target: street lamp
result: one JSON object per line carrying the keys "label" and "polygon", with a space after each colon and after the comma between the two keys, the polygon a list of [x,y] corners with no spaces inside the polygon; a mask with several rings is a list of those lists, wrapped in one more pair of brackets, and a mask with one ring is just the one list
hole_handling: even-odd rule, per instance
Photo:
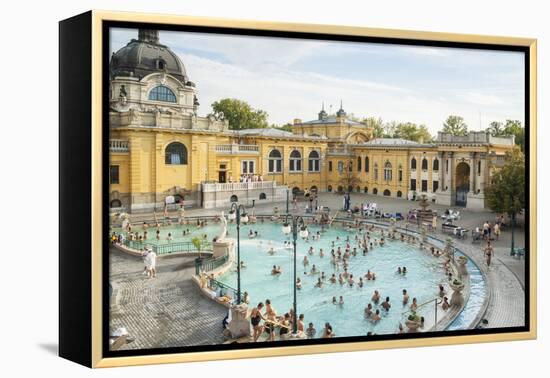
{"label": "street lamp", "polygon": [[287,187],[286,192],[286,212],[288,215],[289,211],[289,190]]}
{"label": "street lamp", "polygon": [[296,284],[297,278],[297,253],[296,248],[298,235],[304,239],[308,237],[309,233],[306,224],[301,216],[294,216],[288,213],[285,215],[284,222],[282,228],[282,233],[288,236],[292,232],[293,240],[293,264],[294,272],[293,295],[293,334],[296,335],[297,333],[297,288]]}
{"label": "street lamp", "polygon": [[241,221],[244,223],[248,223],[248,216],[245,207],[235,202],[233,202],[231,206],[230,211],[228,215],[229,220],[236,220],[237,228],[237,291],[237,304],[241,304],[241,283],[240,272],[241,268],[240,253],[240,227]]}

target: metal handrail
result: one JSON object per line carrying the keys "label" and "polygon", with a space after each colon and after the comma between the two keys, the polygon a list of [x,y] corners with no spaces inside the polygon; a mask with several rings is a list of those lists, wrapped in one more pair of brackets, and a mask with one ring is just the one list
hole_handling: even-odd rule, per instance
{"label": "metal handrail", "polygon": [[132,249],[139,250],[146,248],[149,248],[158,255],[161,255],[173,253],[195,253],[211,251],[212,243],[208,241],[203,241],[199,251],[192,242],[178,242],[163,244],[157,244],[146,242],[139,241],[135,240],[125,239],[122,244]]}

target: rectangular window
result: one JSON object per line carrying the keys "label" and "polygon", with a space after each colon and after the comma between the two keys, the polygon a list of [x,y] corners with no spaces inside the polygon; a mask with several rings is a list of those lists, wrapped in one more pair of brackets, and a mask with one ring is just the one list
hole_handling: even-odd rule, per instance
{"label": "rectangular window", "polygon": [[119,166],[117,165],[111,165],[110,168],[110,184],[118,184],[120,183],[119,176]]}
{"label": "rectangular window", "polygon": [[403,181],[403,174],[402,170],[399,170],[398,173],[398,181],[401,182]]}
{"label": "rectangular window", "polygon": [[282,172],[282,159],[269,159],[268,164],[268,172],[271,173],[278,173]]}
{"label": "rectangular window", "polygon": [[416,179],[411,179],[410,189],[414,191],[416,190]]}
{"label": "rectangular window", "polygon": [[344,165],[342,161],[339,161],[338,164],[338,171],[341,175],[343,173],[344,169]]}
{"label": "rectangular window", "polygon": [[317,159],[309,159],[308,162],[308,171],[313,172],[319,172],[319,160]]}
{"label": "rectangular window", "polygon": [[438,190],[438,181],[433,181],[432,185],[432,189],[434,193]]}
{"label": "rectangular window", "polygon": [[423,192],[427,192],[427,180],[422,180],[421,183],[421,191]]}
{"label": "rectangular window", "polygon": [[333,162],[331,161],[329,161],[328,164],[328,168],[329,172],[332,172],[333,170],[333,165],[332,167]]}

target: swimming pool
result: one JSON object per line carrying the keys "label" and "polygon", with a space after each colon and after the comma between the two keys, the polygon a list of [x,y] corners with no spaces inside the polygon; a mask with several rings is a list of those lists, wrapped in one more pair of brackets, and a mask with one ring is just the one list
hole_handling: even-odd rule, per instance
{"label": "swimming pool", "polygon": [[[365,335],[369,331],[378,334],[396,333],[400,322],[405,323],[408,307],[402,304],[402,290],[406,289],[410,296],[410,302],[416,296],[419,305],[438,297],[438,284],[448,282],[441,266],[443,259],[434,257],[429,253],[405,242],[388,240],[384,246],[376,246],[364,257],[360,249],[355,257],[351,256],[348,271],[353,274],[356,283],[353,288],[346,284],[330,284],[327,279],[334,273],[338,276],[344,269],[336,270],[331,262],[332,241],[339,235],[341,240],[335,243],[335,249],[339,246],[345,251],[345,238],[349,235],[353,249],[355,233],[351,233],[339,226],[334,226],[322,234],[321,240],[307,242],[300,239],[297,244],[298,277],[302,279],[302,289],[297,293],[298,313],[304,313],[306,326],[311,321],[315,326],[319,336],[325,322],[330,322],[337,336],[350,336]],[[241,270],[241,291],[247,291],[250,296],[252,306],[269,298],[280,316],[292,308],[293,292],[293,249],[285,249],[284,240],[291,240],[282,234],[280,224],[266,223],[248,226],[241,226],[241,259],[247,267]],[[390,297],[391,309],[387,312],[373,303],[374,310],[380,309],[382,320],[375,324],[364,318],[364,308],[371,300],[374,290],[378,290],[382,298],[380,304],[386,297]],[[426,329],[434,323],[434,302],[418,309],[417,315],[426,317]],[[328,277],[322,288],[314,287],[320,275],[304,275],[304,271],[309,272],[313,264]],[[237,287],[236,265],[232,270],[219,277],[219,280],[233,287]],[[377,279],[373,281],[364,281],[364,285],[361,289],[356,282],[369,270],[376,273]],[[275,276],[271,275],[272,265],[281,266],[282,274]],[[247,235],[251,228],[259,233],[258,239],[248,239]],[[407,275],[396,274],[397,267],[407,266]],[[332,304],[332,297],[344,299],[344,305]],[[380,239],[380,232],[370,232],[371,240]],[[302,262],[306,254],[310,262],[305,269]],[[316,253],[311,257],[307,251],[312,245]],[[319,227],[309,226],[310,234],[318,231]],[[319,251],[321,247],[326,255],[320,258]],[[273,256],[268,253],[271,247],[276,251]],[[233,238],[236,233],[231,229]]]}
{"label": "swimming pool", "polygon": [[[444,259],[434,257],[427,251],[420,250],[418,246],[396,240],[386,239],[385,246],[376,246],[364,256],[361,249],[357,247],[357,255],[350,257],[348,271],[353,274],[356,283],[353,288],[346,284],[331,284],[328,280],[333,273],[337,276],[344,271],[341,265],[337,271],[331,262],[332,241],[344,251],[348,235],[352,249],[357,244],[354,240],[356,234],[335,223],[330,229],[326,229],[319,241],[305,241],[299,238],[297,245],[297,275],[302,281],[302,289],[297,293],[298,313],[305,315],[305,325],[312,321],[320,337],[324,322],[330,322],[337,337],[364,335],[368,332],[379,334],[397,333],[399,323],[405,324],[408,307],[402,304],[402,290],[406,289],[410,297],[410,303],[415,296],[419,304],[429,302],[438,296],[438,284],[444,284],[450,297],[451,290],[446,285],[447,279],[441,265]],[[281,232],[281,224],[269,222],[241,226],[241,259],[247,267],[241,270],[241,291],[249,293],[250,307],[269,298],[280,316],[292,309],[293,293],[293,250],[285,248],[285,241],[292,240]],[[468,264],[471,280],[471,290],[470,297],[463,310],[447,329],[452,330],[469,328],[481,308],[485,295],[485,282],[478,268],[469,260]],[[193,225],[176,225],[161,227],[160,240],[156,240],[154,227],[149,227],[147,243],[166,244],[168,233],[172,235],[174,243],[189,241],[196,236],[210,240],[219,234],[220,224],[210,223],[201,229]],[[380,291],[381,299],[378,305],[373,304],[373,310],[380,309],[382,320],[375,324],[364,318],[364,308],[370,302],[374,290]],[[419,307],[417,314],[426,320],[425,331],[435,323],[434,303]],[[217,279],[222,282],[237,289],[236,262],[230,270]],[[314,286],[320,275],[303,274],[310,271],[313,264],[328,277],[321,289]],[[361,289],[356,282],[369,270],[376,273],[377,279],[373,281],[364,280],[364,285]],[[390,298],[391,308],[387,313],[379,306],[386,297]],[[236,239],[236,225],[228,224],[228,237]],[[271,275],[272,265],[281,266],[282,274],[275,276]],[[380,230],[370,232],[371,240],[381,240]],[[308,228],[311,235],[320,231],[320,227],[311,224]],[[397,267],[407,266],[407,275],[396,274]],[[344,298],[344,305],[332,304],[332,297]],[[254,239],[248,239],[249,230],[258,231],[259,236]],[[309,258],[309,264],[306,268],[302,263],[305,255]],[[137,225],[132,228],[143,235],[142,227]],[[315,249],[314,255],[307,254],[310,247]],[[319,248],[324,249],[325,257],[320,257]],[[438,319],[444,315],[439,307]],[[272,248],[276,251],[273,255],[267,252]],[[190,230],[185,236],[182,230]]]}

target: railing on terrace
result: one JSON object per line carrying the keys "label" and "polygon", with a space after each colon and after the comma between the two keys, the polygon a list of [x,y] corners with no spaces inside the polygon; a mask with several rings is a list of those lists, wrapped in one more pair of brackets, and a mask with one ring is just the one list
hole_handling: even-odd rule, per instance
{"label": "railing on terrace", "polygon": [[225,144],[223,145],[216,145],[216,152],[221,153],[232,154],[245,153],[258,154],[259,150],[259,145],[233,144]]}
{"label": "railing on terrace", "polygon": [[[234,288],[217,280],[213,278],[208,278],[207,286],[211,289],[216,292],[216,296],[219,297],[227,296],[236,301],[237,295],[237,290]],[[243,299],[242,294],[241,295],[241,299]]]}
{"label": "railing on terrace", "polygon": [[[146,247],[151,248],[158,256],[162,255],[174,253],[187,253],[192,254],[199,253],[199,251],[192,242],[174,242],[162,244],[157,244],[126,239],[123,243],[126,247],[137,250],[141,250]],[[206,241],[202,243],[200,252],[210,252],[212,249],[212,242]]]}
{"label": "railing on terrace", "polygon": [[327,155],[348,155],[352,154],[353,151],[349,148],[343,147],[337,147],[335,148],[328,148],[327,151]]}
{"label": "railing on terrace", "polygon": [[129,150],[129,140],[111,139],[109,141],[109,148],[111,152],[128,152]]}
{"label": "railing on terrace", "polygon": [[270,189],[276,187],[276,181],[258,181],[256,182],[250,182],[228,183],[203,183],[202,186],[204,192],[210,192],[231,191],[242,190],[265,189]]}
{"label": "railing on terrace", "polygon": [[215,258],[199,259],[196,260],[195,270],[197,275],[203,272],[209,272],[218,268],[227,263],[229,259],[229,255],[224,255]]}

